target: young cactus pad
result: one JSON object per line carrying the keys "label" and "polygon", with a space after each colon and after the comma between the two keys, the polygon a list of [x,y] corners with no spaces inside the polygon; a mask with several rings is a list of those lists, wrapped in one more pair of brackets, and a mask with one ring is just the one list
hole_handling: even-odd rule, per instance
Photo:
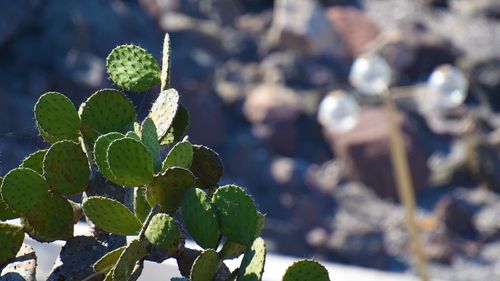
{"label": "young cactus pad", "polygon": [[74,140],[76,141],[79,135],[80,127],[80,119],[77,111],[73,103],[65,96],[57,92],[48,92],[41,96],[35,106],[34,110],[37,126],[42,136],[47,142],[52,143],[62,140]]}
{"label": "young cactus pad", "polygon": [[160,83],[161,70],[159,65],[152,55],[143,48],[133,45],[123,45],[114,49],[107,58],[107,63],[106,67],[112,81],[117,85],[128,91],[137,92],[143,92]]}
{"label": "young cactus pad", "polygon": [[175,145],[173,147],[169,152],[167,156],[162,165],[162,172],[163,172],[170,167],[180,167],[188,169],[190,168],[192,163],[193,157],[193,148],[191,144],[188,140],[183,140],[185,141],[179,142]]}
{"label": "young cactus pad", "polygon": [[150,111],[149,116],[154,122],[156,126],[157,130],[157,134],[160,142],[166,137],[169,130],[173,122],[178,108],[179,96],[178,92],[174,89],[169,89],[160,93],[160,94],[156,100],[153,104]]}
{"label": "young cactus pad", "polygon": [[253,243],[249,250],[245,254],[242,261],[238,276],[238,281],[258,281],[262,279],[266,257],[266,247],[265,243],[263,239],[259,237]]}

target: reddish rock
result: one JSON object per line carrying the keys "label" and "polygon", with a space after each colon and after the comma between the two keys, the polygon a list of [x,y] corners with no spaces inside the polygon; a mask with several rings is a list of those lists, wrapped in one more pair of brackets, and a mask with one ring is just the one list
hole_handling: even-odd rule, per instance
{"label": "reddish rock", "polygon": [[[325,135],[335,153],[345,164],[345,171],[347,176],[354,180],[359,180],[383,197],[394,198],[397,196],[397,189],[393,175],[390,151],[390,141],[389,128],[385,111],[381,108],[367,107],[363,107],[360,111],[359,123],[351,130],[342,134],[335,134],[325,131]],[[422,144],[419,142],[417,130],[411,124],[407,116],[401,113],[399,113],[399,120],[403,133],[406,149],[410,163],[411,173],[416,191],[424,189],[426,185],[429,174],[427,166],[427,156]]]}
{"label": "reddish rock", "polygon": [[327,9],[327,17],[333,27],[337,32],[344,43],[346,50],[352,57],[356,57],[365,51],[368,45],[377,37],[380,32],[376,24],[360,10],[358,8],[347,6],[334,6]]}

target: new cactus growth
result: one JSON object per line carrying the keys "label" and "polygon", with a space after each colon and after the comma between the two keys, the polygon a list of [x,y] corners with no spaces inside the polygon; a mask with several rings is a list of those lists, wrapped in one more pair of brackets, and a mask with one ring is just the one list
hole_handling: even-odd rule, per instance
{"label": "new cactus growth", "polygon": [[[170,87],[170,39],[166,35],[162,67],[145,49],[132,45],[119,46],[112,51],[107,60],[108,73],[115,84],[128,91],[143,92],[161,83],[159,96],[153,104],[148,117],[139,121],[133,104],[120,90],[106,89],[96,91],[77,110],[71,101],[60,93],[50,92],[41,96],[35,106],[36,123],[41,136],[51,145],[47,148],[36,152],[24,159],[20,166],[8,172],[0,181],[0,265],[13,262],[20,249],[30,249],[22,246],[25,233],[42,242],[61,240],[67,241],[61,256],[62,268],[68,255],[82,255],[82,243],[90,243],[103,251],[93,259],[80,259],[77,272],[94,272],[84,280],[90,280],[97,276],[99,280],[120,281],[138,280],[146,260],[160,262],[169,258],[176,258],[182,277],[171,279],[178,281],[262,281],[266,256],[266,242],[260,237],[264,224],[264,215],[258,212],[255,202],[246,190],[236,185],[218,185],[223,173],[223,164],[218,154],[206,146],[190,144],[185,132],[190,120],[187,111],[179,102],[179,93]],[[321,265],[313,261],[302,261],[293,265],[287,272],[283,280],[329,280],[328,273]],[[74,237],[74,224],[81,220],[83,216],[92,227],[94,237]],[[231,272],[223,261],[244,255],[240,266]],[[201,251],[187,248],[184,242],[186,233],[205,250]],[[72,277],[60,270],[53,270],[49,280],[65,280]],[[68,200],[66,196],[84,193],[82,204]],[[21,218],[21,226],[3,222],[13,218]],[[128,245],[124,236],[134,236]],[[159,148],[166,145],[166,156]]]}

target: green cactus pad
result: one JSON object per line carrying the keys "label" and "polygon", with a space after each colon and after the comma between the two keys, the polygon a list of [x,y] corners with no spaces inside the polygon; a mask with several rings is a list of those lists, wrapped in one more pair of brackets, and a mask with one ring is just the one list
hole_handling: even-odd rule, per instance
{"label": "green cactus pad", "polygon": [[96,141],[94,145],[94,157],[100,173],[105,177],[111,181],[112,181],[116,178],[111,171],[107,159],[107,152],[110,145],[114,140],[120,139],[125,137],[122,133],[112,132],[100,136]]}
{"label": "green cactus pad", "polygon": [[34,209],[36,205],[44,200],[48,193],[48,185],[44,178],[33,170],[26,168],[16,168],[5,175],[0,190],[3,200],[7,203],[10,208],[19,213],[23,213]]}
{"label": "green cactus pad", "polygon": [[113,281],[113,274],[114,270],[112,268],[106,275],[103,281]]}
{"label": "green cactus pad", "polygon": [[212,249],[207,249],[202,252],[195,260],[191,269],[190,277],[191,281],[212,281],[219,267],[221,262],[218,257],[217,253]]}
{"label": "green cactus pad", "polygon": [[148,253],[144,242],[137,240],[133,240],[125,249],[120,256],[117,263],[113,270],[112,276],[113,276],[112,280],[117,281],[129,280],[130,277],[138,261],[145,257]]}
{"label": "green cactus pad", "polygon": [[162,211],[173,212],[180,206],[182,199],[186,191],[196,185],[194,175],[188,170],[181,168],[176,167],[167,169],[163,174],[155,176],[152,183],[148,186],[147,193],[147,199],[151,206],[160,205]]}
{"label": "green cactus pad", "polygon": [[33,211],[26,212],[22,220],[23,226],[26,232],[33,238],[39,241],[48,242],[59,240],[67,240],[73,236],[74,222],[74,214],[72,206],[66,199],[59,195],[53,193],[49,193],[45,200],[36,205]]}
{"label": "green cactus pad", "polygon": [[256,238],[251,247],[245,254],[242,260],[238,276],[238,281],[260,281],[262,278],[266,257],[266,248],[265,241],[261,238]]}
{"label": "green cactus pad", "polygon": [[42,95],[36,104],[34,109],[37,126],[39,129],[41,134],[47,142],[52,143],[62,140],[74,140],[76,141],[79,135],[80,127],[80,119],[76,109],[72,102],[65,96],[57,92],[49,92]]}
{"label": "green cactus pad", "polygon": [[21,166],[25,168],[29,168],[35,171],[40,174],[43,174],[43,161],[45,157],[47,150],[40,150],[38,151],[33,153],[28,156],[22,161]]}
{"label": "green cactus pad", "polygon": [[191,166],[193,158],[193,147],[189,141],[185,140],[186,141],[179,142],[170,150],[166,158],[163,162],[162,167],[162,172],[171,167],[179,167],[189,169]]}
{"label": "green cactus pad", "polygon": [[[220,252],[220,255],[222,259],[231,259],[239,257],[242,254],[248,249],[248,246],[240,243],[229,240],[228,240],[224,243],[223,247]],[[257,218],[256,233],[255,238],[256,238],[261,234],[264,224],[264,219],[265,219],[264,215],[259,212],[257,212]]]}
{"label": "green cactus pad", "polygon": [[107,160],[111,171],[115,178],[111,179],[114,183],[128,187],[141,186],[150,183],[153,179],[154,171],[152,158],[146,147],[139,141],[129,138],[121,138],[113,141],[109,146],[107,154]]}
{"label": "green cactus pad", "polygon": [[107,71],[112,81],[117,85],[129,91],[136,92],[143,92],[160,83],[160,76],[161,70],[159,65],[152,55],[143,48],[133,45],[124,45],[114,48],[107,58]]}
{"label": "green cactus pad", "polygon": [[168,89],[170,86],[171,63],[171,55],[170,38],[168,33],[166,33],[164,38],[163,53],[162,59],[161,80],[161,89],[162,91]]}
{"label": "green cactus pad", "polygon": [[141,138],[142,143],[144,144],[149,151],[152,157],[155,169],[155,171],[159,171],[161,167],[160,145],[158,141],[158,137],[155,124],[151,118],[147,117],[142,123]]}
{"label": "green cactus pad", "polygon": [[138,235],[142,225],[138,218],[126,207],[118,201],[105,197],[93,196],[85,199],[83,203],[83,209],[86,216],[98,227],[108,232],[121,235]]}
{"label": "green cactus pad", "polygon": [[0,222],[0,245],[2,245],[0,248],[0,264],[4,263],[15,257],[17,253],[21,247],[24,239],[24,233],[22,227],[2,222]]}
{"label": "green cactus pad", "polygon": [[54,143],[47,152],[43,162],[44,175],[51,190],[59,193],[63,195],[70,195],[79,193],[86,190],[89,182],[90,170],[87,158],[80,145],[71,141],[59,141],[61,142]]}
{"label": "green cactus pad", "polygon": [[[0,221],[8,220],[18,218],[19,216],[15,211],[11,209],[5,201],[4,201],[0,191]],[[1,176],[0,179],[0,187],[2,184],[3,179]]]}
{"label": "green cactus pad", "polygon": [[145,236],[148,241],[155,247],[167,253],[173,253],[176,249],[180,243],[181,237],[178,227],[174,219],[169,216],[170,215],[160,213],[155,215],[151,220],[149,225],[145,232]]}
{"label": "green cactus pad", "polygon": [[141,222],[145,221],[152,208],[149,204],[146,199],[146,189],[142,187],[141,187],[134,189],[134,210],[135,214]]}
{"label": "green cactus pad", "polygon": [[223,234],[231,240],[246,245],[251,245],[254,240],[257,229],[258,215],[254,201],[243,189],[235,185],[227,185],[217,189],[212,198],[212,202],[216,207],[220,226]]}
{"label": "green cactus pad", "polygon": [[201,188],[206,188],[210,187],[215,186],[218,182],[223,173],[223,165],[221,160],[218,154],[209,148],[205,146],[197,145],[193,145],[193,158],[191,168],[191,170],[197,178],[198,186]]}
{"label": "green cactus pad", "polygon": [[112,89],[104,89],[96,92],[83,103],[80,108],[80,115],[82,123],[82,134],[86,140],[92,145],[99,135],[105,134],[111,132],[116,132],[125,133],[133,128],[133,125],[136,118],[136,113],[132,102],[124,95],[120,91]]}
{"label": "green cactus pad", "polygon": [[93,268],[95,272],[97,272],[105,274],[111,271],[111,270],[115,265],[123,252],[127,246],[123,246],[107,253],[96,262],[94,263]]}
{"label": "green cactus pad", "polygon": [[179,99],[179,93],[174,89],[169,89],[161,92],[156,100],[153,104],[150,111],[149,116],[153,121],[156,126],[157,132],[158,137],[161,143],[163,138],[167,135],[168,131],[171,126],[177,111]]}
{"label": "green cactus pad", "polygon": [[321,264],[315,261],[311,260],[301,260],[292,264],[287,270],[283,277],[282,281],[330,281],[329,277],[328,272]]}
{"label": "green cactus pad", "polygon": [[185,226],[192,237],[202,248],[216,248],[220,234],[217,215],[215,209],[212,205],[207,195],[203,190],[196,188],[192,188],[186,192],[183,198],[181,206],[182,206],[182,213]]}
{"label": "green cactus pad", "polygon": [[189,114],[185,107],[179,104],[173,121],[171,126],[168,131],[166,136],[161,139],[160,145],[168,145],[172,143],[177,142],[181,140],[185,134],[189,124]]}

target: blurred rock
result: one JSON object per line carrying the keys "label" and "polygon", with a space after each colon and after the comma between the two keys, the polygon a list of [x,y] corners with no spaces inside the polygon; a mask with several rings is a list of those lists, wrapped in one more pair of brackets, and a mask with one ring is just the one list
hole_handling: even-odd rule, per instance
{"label": "blurred rock", "polygon": [[425,25],[419,22],[412,22],[401,26],[399,30],[392,33],[388,33],[385,37],[381,39],[382,41],[378,47],[379,51],[393,68],[394,73],[398,75],[401,83],[408,83],[408,81],[413,81],[417,79],[426,79],[429,74],[438,66],[444,64],[454,64],[460,54],[459,50],[450,41],[445,38],[432,33]]}
{"label": "blurred rock", "polygon": [[500,95],[498,94],[500,91],[500,58],[490,58],[478,62],[473,66],[469,72],[470,83],[472,91],[479,96],[481,101],[487,102],[490,107],[495,111],[500,111]]}
{"label": "blurred rock", "polygon": [[324,163],[320,165],[315,164],[308,167],[306,174],[306,179],[309,185],[326,194],[327,195],[332,195],[335,189],[339,183],[342,178],[343,174],[343,163],[338,160],[332,160]]}
{"label": "blurred rock", "polygon": [[[393,174],[390,152],[390,139],[386,113],[382,108],[362,107],[360,113],[359,122],[354,129],[342,134],[334,134],[325,130],[325,136],[335,154],[346,164],[346,174],[349,178],[361,181],[370,188],[376,191],[380,196],[390,198],[395,198],[397,194],[397,190]],[[405,146],[409,161],[414,187],[417,192],[424,189],[426,186],[429,173],[426,161],[427,157],[423,145],[418,137],[418,132],[404,113],[400,111],[398,118],[405,142]]]}
{"label": "blurred rock", "polygon": [[345,262],[362,266],[383,269],[387,267],[389,262],[389,258],[384,246],[384,236],[383,232],[368,225],[363,221],[345,211],[342,211],[336,214],[334,223],[335,229],[325,246],[334,255],[338,257]]}
{"label": "blurred rock", "polygon": [[363,11],[354,7],[335,6],[330,8],[326,11],[328,19],[331,23],[334,30],[339,34],[348,54],[354,58],[358,56],[366,50],[368,45],[378,36],[379,30],[375,23],[363,13]]}
{"label": "blurred rock", "polygon": [[274,15],[272,27],[270,32],[271,40],[286,48],[298,51],[308,55],[321,55],[340,56],[344,51],[344,46],[341,44],[338,36],[331,27],[326,16],[324,9],[315,0],[307,1],[283,0],[277,0],[274,7]]}
{"label": "blurred rock", "polygon": [[442,227],[426,235],[423,240],[423,247],[424,253],[428,261],[432,261],[447,264],[451,264],[454,254],[454,249],[446,230]]}
{"label": "blurred rock", "polygon": [[471,208],[467,208],[464,202],[458,200],[451,196],[445,196],[438,202],[434,208],[434,212],[437,219],[443,222],[447,230],[452,233],[460,235],[464,237],[473,238],[476,234],[476,230],[473,223],[473,214]]}

